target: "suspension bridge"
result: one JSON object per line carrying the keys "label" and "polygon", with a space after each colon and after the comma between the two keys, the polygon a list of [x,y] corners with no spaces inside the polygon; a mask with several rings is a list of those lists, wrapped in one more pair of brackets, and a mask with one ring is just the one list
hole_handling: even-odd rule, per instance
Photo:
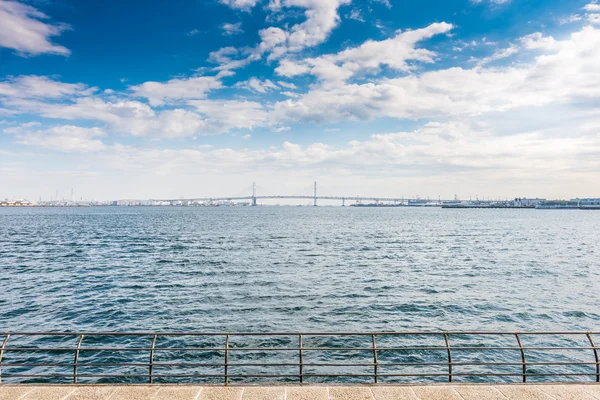
{"label": "suspension bridge", "polygon": [[257,186],[254,181],[252,185],[252,194],[226,197],[200,197],[172,199],[154,199],[150,201],[177,203],[226,202],[248,201],[252,206],[258,205],[260,200],[286,200],[290,199],[307,200],[312,200],[313,206],[317,206],[319,200],[326,200],[341,201],[343,207],[347,201],[353,201],[357,203],[367,202],[400,204],[429,205],[434,205],[441,204],[444,200],[439,199],[435,200],[425,199],[410,199],[403,197],[383,197],[361,196],[326,196],[318,195],[316,180],[313,187],[313,193],[310,195],[282,195],[278,194],[268,195],[261,195],[257,194]]}

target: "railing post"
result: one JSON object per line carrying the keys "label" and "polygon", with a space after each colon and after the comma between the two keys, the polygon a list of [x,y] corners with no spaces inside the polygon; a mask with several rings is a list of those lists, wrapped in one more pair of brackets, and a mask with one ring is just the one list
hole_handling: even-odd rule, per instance
{"label": "railing post", "polygon": [[75,354],[74,360],[73,381],[74,384],[77,384],[78,361],[82,341],[84,337],[84,335],[80,335],[78,340],[77,347]]}
{"label": "railing post", "polygon": [[452,373],[452,361],[451,350],[449,342],[448,334],[444,332],[444,338],[446,346],[448,359],[448,381],[452,383],[453,378]]}
{"label": "railing post", "polygon": [[157,340],[157,336],[156,333],[153,337],[149,361],[149,383],[152,384],[153,382],[153,360],[155,352],[155,345]]}
{"label": "railing post", "polygon": [[374,383],[378,383],[378,361],[377,356],[376,339],[374,334],[372,334],[372,343],[373,351],[374,371]]}
{"label": "railing post", "polygon": [[225,354],[224,376],[224,383],[227,387],[229,378],[228,374],[229,354],[229,344],[230,336],[226,334]]}
{"label": "railing post", "polygon": [[2,346],[0,349],[0,384],[1,382],[1,365],[4,352],[5,349],[9,338],[10,337],[10,333],[7,333],[3,341]]}
{"label": "railing post", "polygon": [[300,334],[299,337],[299,378],[301,385],[303,382],[303,356],[302,345],[303,347],[302,338],[302,334]]}
{"label": "railing post", "polygon": [[522,361],[522,371],[523,383],[526,383],[527,379],[526,362],[526,360],[524,350],[518,333],[515,333],[515,336],[520,349]]}
{"label": "railing post", "polygon": [[[586,335],[593,349],[594,354],[595,358],[596,374],[596,382],[600,382],[600,362],[599,358],[598,349],[595,345],[591,335],[592,334],[588,333]],[[1,358],[0,356],[0,360],[1,362]]]}

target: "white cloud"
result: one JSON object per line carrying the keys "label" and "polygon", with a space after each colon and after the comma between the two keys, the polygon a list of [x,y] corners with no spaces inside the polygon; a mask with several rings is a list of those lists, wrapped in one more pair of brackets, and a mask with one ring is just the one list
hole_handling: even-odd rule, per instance
{"label": "white cloud", "polygon": [[596,98],[600,89],[600,30],[585,26],[581,31],[573,33],[569,38],[555,43],[554,39],[533,35],[523,41],[529,46],[552,48],[555,53],[538,55],[532,64],[499,68],[478,67],[467,69],[457,67],[392,79],[383,79],[362,84],[340,82],[316,86],[297,100],[287,100],[276,104],[274,114],[279,121],[295,120],[299,121],[326,122],[353,119],[370,119],[380,117],[405,118],[434,118],[452,115],[476,114],[494,111],[504,111],[518,107],[565,103]]}
{"label": "white cloud", "polygon": [[45,129],[38,129],[40,124],[23,124],[16,127],[3,129],[5,133],[16,135],[18,142],[22,144],[42,147],[65,152],[94,152],[107,149],[103,142],[96,138],[107,135],[102,129],[96,127],[92,128],[88,128],[69,125],[56,126]]}
{"label": "white cloud", "polygon": [[289,89],[297,89],[297,87],[295,84],[288,82],[282,81],[278,81],[277,84],[282,87]]}
{"label": "white cloud", "polygon": [[474,4],[480,4],[485,2],[490,4],[493,5],[498,5],[507,4],[511,2],[511,0],[472,0],[470,1]]}
{"label": "white cloud", "polygon": [[186,99],[198,99],[205,98],[209,91],[222,88],[222,84],[218,77],[212,76],[199,76],[182,79],[174,79],[170,80],[165,83],[155,82],[146,82],[140,85],[130,87],[136,96],[147,98],[151,105],[156,106],[163,105],[169,101],[174,101]]}
{"label": "white cloud", "polygon": [[86,85],[80,83],[72,84],[59,82],[43,76],[28,75],[30,76],[9,77],[4,81],[0,81],[0,102],[2,97],[15,98],[58,98],[70,96],[74,97],[91,95],[97,88],[91,88]]}
{"label": "white cloud", "polygon": [[[259,60],[265,53],[269,53],[268,60],[280,59],[284,54],[291,52],[298,52],[306,48],[315,46],[325,41],[333,29],[338,25],[340,18],[337,11],[340,6],[349,4],[351,0],[271,0],[267,8],[275,13],[283,8],[304,8],[306,20],[285,30],[279,27],[270,27],[258,31],[261,41],[255,48],[237,49],[233,47],[226,47],[209,54],[209,61],[220,65],[216,69],[222,71],[231,71],[245,66],[251,62]],[[232,3],[236,0],[222,0],[222,2]],[[251,4],[255,5],[256,1]]]}
{"label": "white cloud", "polygon": [[475,60],[478,64],[478,65],[482,66],[497,60],[504,59],[512,56],[517,53],[518,53],[519,49],[517,45],[511,44],[507,48],[499,49],[492,54],[491,56],[485,57],[481,59]]}
{"label": "white cloud", "polygon": [[277,74],[282,76],[291,77],[307,74],[311,72],[311,67],[305,62],[304,62],[285,59],[280,62],[278,67],[275,70]]}
{"label": "white cloud", "polygon": [[205,116],[206,128],[207,131],[214,134],[226,132],[235,129],[252,129],[256,127],[271,125],[271,123],[268,112],[261,103],[249,101],[227,100],[192,100],[188,103],[195,108],[197,112]]}
{"label": "white cloud", "polygon": [[600,4],[593,2],[594,3],[590,3],[584,6],[584,10],[587,12],[594,13],[600,13]]}
{"label": "white cloud", "polygon": [[582,16],[578,14],[573,14],[567,17],[561,18],[558,21],[560,25],[564,25],[570,23],[576,22],[582,20]]}
{"label": "white cloud", "polygon": [[234,86],[243,88],[259,93],[264,94],[271,90],[278,89],[279,87],[269,79],[262,81],[255,77],[251,77],[248,81],[239,82]]}
{"label": "white cloud", "polygon": [[209,54],[209,61],[218,65],[215,69],[224,73],[228,73],[232,70],[243,67],[251,62],[256,60],[261,57],[251,53],[245,54],[245,53],[231,46],[222,48]]}
{"label": "white cloud", "polygon": [[374,0],[374,1],[383,5],[388,8],[392,8],[392,6],[389,0]]}
{"label": "white cloud", "polygon": [[226,23],[220,26],[223,31],[223,35],[234,35],[239,34],[244,32],[241,28],[242,22],[237,22],[239,23]]}
{"label": "white cloud", "polygon": [[586,18],[589,23],[596,25],[600,25],[600,4],[599,4],[595,1],[584,6],[583,8],[586,12]]}
{"label": "white cloud", "polygon": [[442,22],[432,24],[422,29],[399,32],[392,38],[381,41],[369,40],[357,47],[347,49],[338,53],[297,61],[283,60],[276,69],[277,74],[289,77],[309,73],[325,80],[345,80],[359,73],[367,73],[378,72],[383,64],[397,71],[410,71],[409,61],[418,61],[428,63],[434,62],[435,53],[429,50],[416,47],[417,43],[430,38],[436,35],[448,32],[454,27],[450,24]]}
{"label": "white cloud", "polygon": [[338,14],[338,8],[343,5],[349,4],[351,0],[283,0],[280,2],[271,2],[270,7],[273,10],[283,7],[297,7],[306,9],[305,13],[306,21],[292,26],[289,30],[285,31],[279,28],[272,27],[260,32],[262,41],[259,47],[261,52],[271,51],[270,59],[278,58],[288,52],[298,52],[308,47],[312,47],[324,42],[328,37],[332,30],[339,24],[340,18]]}
{"label": "white cloud", "polygon": [[261,0],[219,0],[221,3],[226,5],[234,9],[239,9],[245,11],[249,11]]}
{"label": "white cloud", "polygon": [[194,36],[200,33],[200,31],[198,29],[194,29],[190,31],[187,34],[187,36]]}
{"label": "white cloud", "polygon": [[110,131],[137,136],[148,136],[173,138],[197,135],[207,135],[212,133],[206,131],[206,122],[196,113],[182,109],[176,109],[157,112],[148,105],[137,101],[127,100],[121,100],[107,101],[98,97],[77,98],[73,103],[64,104],[27,100],[14,100],[9,104],[23,112],[34,113],[46,118],[69,120],[99,121],[105,123]]}
{"label": "white cloud", "polygon": [[358,9],[353,9],[350,13],[346,14],[346,18],[352,19],[361,22],[365,22],[365,20],[361,13],[362,12]]}
{"label": "white cloud", "polygon": [[19,54],[26,55],[37,55],[47,53],[67,56],[71,53],[66,47],[54,44],[49,39],[55,36],[59,36],[64,31],[70,28],[65,24],[53,24],[45,22],[48,18],[45,14],[31,6],[12,1],[0,0],[0,47],[10,48],[16,50]]}
{"label": "white cloud", "polygon": [[596,25],[600,25],[600,14],[587,14],[587,20],[592,24]]}
{"label": "white cloud", "polygon": [[104,165],[123,171],[144,171],[155,176],[173,176],[185,171],[212,171],[223,176],[250,170],[254,176],[266,173],[289,177],[291,172],[300,170],[309,175],[326,168],[330,179],[348,181],[354,184],[363,177],[384,177],[389,186],[389,178],[416,178],[415,187],[423,189],[424,181],[433,182],[447,190],[456,190],[455,186],[448,188],[447,181],[478,180],[492,187],[504,182],[506,188],[511,188],[508,195],[515,192],[514,185],[525,187],[532,182],[538,183],[580,174],[582,182],[592,182],[595,178],[595,172],[600,165],[600,138],[596,135],[583,135],[572,137],[548,136],[541,132],[524,132],[508,136],[498,135],[485,124],[460,121],[450,121],[444,123],[434,122],[428,123],[412,131],[372,135],[364,140],[354,140],[340,146],[333,146],[318,142],[305,146],[287,141],[264,150],[219,148],[171,150],[118,148],[111,154],[104,154]]}
{"label": "white cloud", "polygon": [[547,36],[543,36],[541,32],[538,32],[525,36],[520,39],[521,44],[527,49],[532,49],[555,50],[559,50],[560,46],[559,42],[552,37]]}

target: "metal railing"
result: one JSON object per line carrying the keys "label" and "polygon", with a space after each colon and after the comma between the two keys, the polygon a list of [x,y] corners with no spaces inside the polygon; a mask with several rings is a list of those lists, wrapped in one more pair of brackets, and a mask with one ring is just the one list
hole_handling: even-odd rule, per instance
{"label": "metal railing", "polygon": [[473,382],[555,382],[578,381],[600,382],[599,349],[593,340],[600,332],[453,332],[297,333],[111,332],[81,333],[37,332],[4,332],[0,353],[0,383],[182,383],[243,384],[284,382],[289,383],[356,383]]}

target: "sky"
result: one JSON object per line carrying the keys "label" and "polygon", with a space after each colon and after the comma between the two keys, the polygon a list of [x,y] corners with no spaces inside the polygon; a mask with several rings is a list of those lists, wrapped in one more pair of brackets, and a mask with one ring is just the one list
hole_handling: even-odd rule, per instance
{"label": "sky", "polygon": [[262,194],[310,194],[315,180],[322,195],[453,198],[574,197],[600,197],[600,4],[589,0],[301,0],[108,0],[100,1],[49,0],[0,1],[0,198],[46,199],[64,197],[104,200],[250,195],[253,180]]}

